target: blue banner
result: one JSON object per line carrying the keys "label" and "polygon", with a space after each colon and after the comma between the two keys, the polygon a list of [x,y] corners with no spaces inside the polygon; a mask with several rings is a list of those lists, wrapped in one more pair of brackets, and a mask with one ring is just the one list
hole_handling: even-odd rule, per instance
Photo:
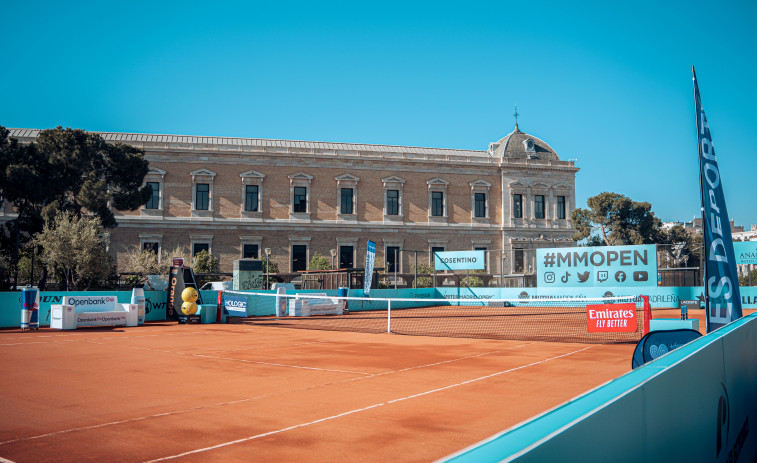
{"label": "blue banner", "polygon": [[364,288],[363,293],[364,297],[368,297],[370,293],[375,259],[376,245],[373,241],[368,241],[367,247],[364,280]]}
{"label": "blue banner", "polygon": [[657,259],[655,245],[640,245],[636,246],[609,246],[587,247],[551,248],[537,249],[537,288],[561,287],[616,287],[620,286],[639,287],[656,286]]}
{"label": "blue banner", "polygon": [[434,253],[435,270],[485,270],[485,251],[458,251],[456,252],[440,252]]}
{"label": "blue banner", "polygon": [[705,257],[705,276],[707,280],[705,286],[705,293],[707,332],[717,329],[737,319],[742,316],[741,301],[735,256],[726,204],[722,187],[722,183],[709,128],[702,105],[694,68],[692,67],[694,88],[701,191]]}

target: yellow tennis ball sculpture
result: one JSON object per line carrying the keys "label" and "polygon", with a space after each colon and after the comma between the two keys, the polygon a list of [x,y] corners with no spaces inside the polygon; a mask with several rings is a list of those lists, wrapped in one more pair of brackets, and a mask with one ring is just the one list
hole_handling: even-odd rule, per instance
{"label": "yellow tennis ball sculpture", "polygon": [[183,301],[188,302],[194,302],[198,299],[198,294],[196,289],[192,287],[187,287],[182,291],[181,296]]}
{"label": "yellow tennis ball sculpture", "polygon": [[193,301],[186,301],[182,304],[181,309],[182,313],[186,315],[192,315],[196,313],[197,311],[197,304]]}

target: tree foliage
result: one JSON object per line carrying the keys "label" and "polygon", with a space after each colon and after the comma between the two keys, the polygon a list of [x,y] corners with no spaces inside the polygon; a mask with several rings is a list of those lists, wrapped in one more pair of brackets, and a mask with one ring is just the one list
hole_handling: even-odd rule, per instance
{"label": "tree foliage", "polygon": [[315,252],[309,264],[308,269],[311,270],[331,270],[331,263],[328,257],[322,255],[317,252]]}
{"label": "tree foliage", "polygon": [[571,238],[577,241],[587,240],[589,245],[627,245],[650,244],[657,243],[660,237],[661,222],[651,210],[651,204],[647,202],[636,202],[625,196],[617,193],[604,192],[588,199],[588,209],[578,208],[573,211],[571,218],[576,232]]}
{"label": "tree foliage", "polygon": [[105,243],[103,239],[103,230],[99,218],[89,217],[79,217],[70,212],[58,212],[52,221],[44,226],[42,231],[35,236],[33,244],[43,247],[42,258],[47,266],[62,271],[65,276],[68,289],[75,290],[87,290],[94,282],[107,279],[113,272],[113,266],[107,253]]}
{"label": "tree foliage", "polygon": [[[58,211],[69,211],[78,216],[91,215],[99,217],[103,226],[109,228],[117,226],[111,207],[120,210],[134,210],[147,202],[151,193],[150,187],[142,185],[148,170],[148,164],[141,150],[121,143],[110,144],[97,134],[89,133],[79,129],[58,128],[41,131],[35,142],[25,145],[18,144],[14,138],[0,146],[0,186],[6,199],[19,209],[19,217],[32,233],[42,226],[42,219],[51,220]],[[0,140],[7,134],[7,129],[1,129]]]}
{"label": "tree foliage", "polygon": [[202,250],[195,255],[193,261],[193,270],[195,274],[202,273],[219,273],[219,259],[210,254],[207,250]]}

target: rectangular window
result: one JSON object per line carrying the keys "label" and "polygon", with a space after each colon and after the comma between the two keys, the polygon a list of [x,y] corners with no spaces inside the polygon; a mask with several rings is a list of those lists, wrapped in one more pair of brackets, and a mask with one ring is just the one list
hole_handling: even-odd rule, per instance
{"label": "rectangular window", "polygon": [[159,250],[159,243],[155,242],[144,242],[142,246],[142,250],[151,252],[155,254],[158,254]]}
{"label": "rectangular window", "polygon": [[484,251],[485,260],[484,258],[485,264],[485,272],[488,272],[488,259],[487,252],[486,254],[487,248],[485,247],[474,247],[474,250],[477,251]]}
{"label": "rectangular window", "polygon": [[245,211],[252,212],[258,211],[258,197],[259,189],[258,185],[246,185],[245,192]]}
{"label": "rectangular window", "polygon": [[294,187],[293,212],[298,213],[303,213],[307,212],[307,187]]}
{"label": "rectangular window", "polygon": [[545,199],[544,195],[535,195],[534,198],[535,205],[534,216],[537,219],[545,219]]}
{"label": "rectangular window", "polygon": [[513,197],[513,217],[516,218],[523,218],[522,195],[520,194],[514,194]]}
{"label": "rectangular window", "polygon": [[209,253],[209,244],[207,243],[193,243],[192,255],[195,256],[200,252],[204,250],[205,251]]}
{"label": "rectangular window", "polygon": [[514,256],[514,260],[513,264],[515,273],[525,273],[524,264],[524,251],[521,249],[514,249],[513,252]]}
{"label": "rectangular window", "polygon": [[435,255],[436,253],[445,251],[445,247],[431,247],[431,256],[430,263],[433,269],[436,260]]}
{"label": "rectangular window", "polygon": [[296,272],[303,271],[307,269],[307,245],[292,245],[292,272]]}
{"label": "rectangular window", "polygon": [[399,215],[399,190],[387,190],[386,195],[386,200],[387,208],[386,215]]}
{"label": "rectangular window", "polygon": [[160,184],[157,182],[147,182],[147,186],[151,187],[151,195],[148,201],[145,205],[145,209],[159,209],[159,201],[160,195],[159,188]]}
{"label": "rectangular window", "polygon": [[243,244],[242,257],[243,258],[257,259],[259,252],[259,246],[256,244]]}
{"label": "rectangular window", "polygon": [[486,193],[475,193],[474,204],[475,205],[474,210],[474,217],[481,218],[486,217]]}
{"label": "rectangular window", "polygon": [[444,192],[432,192],[432,216],[437,217],[444,216]]}
{"label": "rectangular window", "polygon": [[339,246],[339,268],[342,269],[354,268],[353,256],[354,254],[354,246]]}
{"label": "rectangular window", "polygon": [[353,214],[353,188],[341,188],[341,214]]}
{"label": "rectangular window", "polygon": [[566,217],[566,203],[565,201],[566,197],[564,196],[558,196],[557,199],[557,218],[560,219],[565,219]]}
{"label": "rectangular window", "polygon": [[198,183],[196,186],[196,193],[195,210],[209,210],[209,184],[205,183]]}
{"label": "rectangular window", "polygon": [[[386,268],[387,272],[392,273],[395,271],[396,265],[398,263],[400,256],[400,252],[399,247],[395,246],[387,246],[386,249],[386,259],[385,259],[387,267]],[[396,269],[399,271],[399,268]]]}

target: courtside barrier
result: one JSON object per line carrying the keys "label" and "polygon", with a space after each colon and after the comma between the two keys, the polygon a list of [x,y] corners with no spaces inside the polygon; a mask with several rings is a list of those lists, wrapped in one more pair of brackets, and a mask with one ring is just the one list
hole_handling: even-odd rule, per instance
{"label": "courtside barrier", "polygon": [[699,461],[718,462],[753,461],[757,455],[757,440],[755,436],[757,415],[757,312],[700,338],[569,402],[447,458],[448,462],[497,462],[501,461],[532,462],[556,461],[567,462],[632,462],[647,461],[686,462]]}
{"label": "courtside barrier", "polygon": [[[391,289],[373,289],[371,295],[375,297],[388,298],[467,298],[476,299],[491,298],[500,299],[517,298],[532,299],[579,297],[603,297],[608,291],[616,296],[636,295],[642,292],[650,296],[650,303],[653,308],[677,308],[679,301],[697,299],[703,292],[702,287],[652,287],[641,290],[630,288],[614,288],[596,289],[590,288],[579,290],[569,288],[563,289],[509,288],[443,288]],[[40,326],[49,326],[51,304],[65,304],[64,296],[87,296],[116,295],[119,303],[130,303],[132,291],[93,291],[83,292],[45,291],[40,294],[39,315]],[[20,290],[10,292],[0,292],[0,328],[19,328],[19,308],[22,302]],[[145,321],[166,321],[166,291],[145,291]],[[757,287],[741,287],[742,307],[746,309],[757,309]],[[217,291],[200,291],[204,300],[217,301]],[[352,297],[362,296],[362,290],[349,290],[348,295]],[[262,315],[274,315],[274,311],[270,313],[250,313],[249,316]],[[359,311],[362,307],[349,305],[350,311]],[[338,296],[337,291],[325,291],[329,296]],[[296,291],[303,294],[308,291]]]}

